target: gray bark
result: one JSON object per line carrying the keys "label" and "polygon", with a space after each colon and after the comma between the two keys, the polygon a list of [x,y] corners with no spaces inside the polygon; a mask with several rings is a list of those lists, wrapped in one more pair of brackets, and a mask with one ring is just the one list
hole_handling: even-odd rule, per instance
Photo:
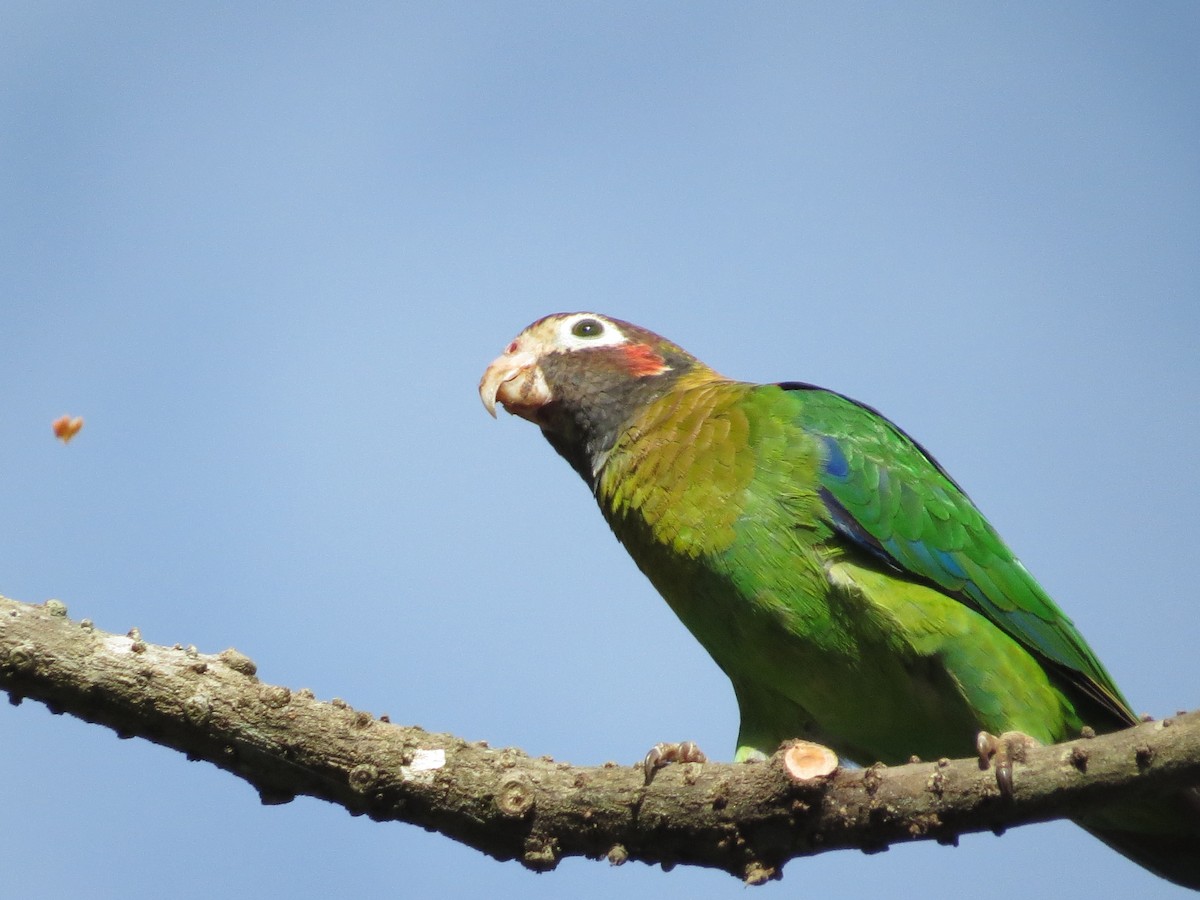
{"label": "gray bark", "polygon": [[389,722],[335,699],[324,703],[310,693],[260,682],[251,659],[232,649],[213,655],[147,643],[136,633],[116,636],[70,618],[57,600],[37,607],[0,597],[0,686],[15,704],[27,697],[127,736],[145,738],[220,767],[254,785],[265,804],[285,803],[304,793],[376,819],[404,821],[437,831],[501,860],[515,859],[533,870],[551,869],[565,856],[716,867],[754,884],[777,876],[786,860],[836,849],[880,850],[893,843],[929,839],[952,844],[960,834],[1082,814],[1134,794],[1161,793],[1200,781],[1200,713],[1183,714],[1109,735],[1028,750],[1013,766],[1013,796],[1001,795],[994,770],[983,770],[978,759],[917,762],[898,767],[840,768],[829,775],[801,781],[791,775],[782,753],[760,764],[683,763],[662,769],[648,785],[640,766],[582,767]]}

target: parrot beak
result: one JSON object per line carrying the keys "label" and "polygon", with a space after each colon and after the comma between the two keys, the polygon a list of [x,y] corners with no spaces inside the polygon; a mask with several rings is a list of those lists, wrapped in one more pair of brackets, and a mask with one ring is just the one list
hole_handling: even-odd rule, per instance
{"label": "parrot beak", "polygon": [[480,382],[479,391],[482,402],[490,414],[495,417],[497,400],[510,413],[532,420],[537,410],[552,398],[535,355],[529,352],[513,352],[501,355],[488,366]]}

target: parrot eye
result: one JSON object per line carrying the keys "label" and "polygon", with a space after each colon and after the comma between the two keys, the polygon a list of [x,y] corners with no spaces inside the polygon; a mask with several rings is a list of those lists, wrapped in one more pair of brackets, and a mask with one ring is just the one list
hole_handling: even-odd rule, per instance
{"label": "parrot eye", "polygon": [[571,332],[573,336],[581,338],[592,338],[600,336],[603,332],[603,326],[598,320],[590,318],[586,318],[580,320],[573,325]]}

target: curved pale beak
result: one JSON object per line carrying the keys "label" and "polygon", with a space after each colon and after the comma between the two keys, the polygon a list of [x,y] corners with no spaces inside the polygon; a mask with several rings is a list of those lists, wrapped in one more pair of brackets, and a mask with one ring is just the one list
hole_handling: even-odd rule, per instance
{"label": "curved pale beak", "polygon": [[479,384],[479,393],[484,406],[492,416],[496,415],[495,407],[498,401],[510,413],[531,419],[536,410],[550,400],[550,393],[535,355],[527,351],[502,354],[488,366]]}

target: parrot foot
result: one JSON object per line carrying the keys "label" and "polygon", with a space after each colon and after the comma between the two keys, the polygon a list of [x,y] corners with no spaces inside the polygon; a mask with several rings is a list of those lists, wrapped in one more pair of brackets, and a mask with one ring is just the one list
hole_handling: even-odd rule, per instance
{"label": "parrot foot", "polygon": [[685,741],[678,743],[659,743],[653,746],[646,755],[642,764],[645,775],[645,784],[650,784],[657,770],[673,762],[684,763],[702,763],[707,762],[707,757],[693,741]]}
{"label": "parrot foot", "polygon": [[986,770],[990,764],[995,763],[997,785],[1003,798],[1010,799],[1014,797],[1013,762],[1025,762],[1027,751],[1031,748],[1040,746],[1039,742],[1030,736],[1021,732],[1012,731],[996,736],[986,732],[980,732],[977,737],[976,744],[981,770]]}

